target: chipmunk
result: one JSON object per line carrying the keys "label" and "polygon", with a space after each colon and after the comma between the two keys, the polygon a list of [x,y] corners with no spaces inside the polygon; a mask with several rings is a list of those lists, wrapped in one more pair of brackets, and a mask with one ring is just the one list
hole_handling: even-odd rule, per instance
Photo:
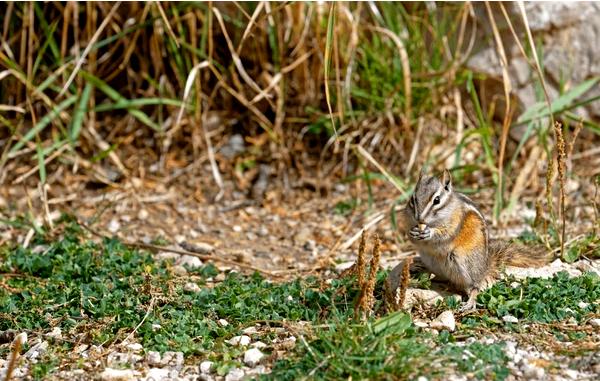
{"label": "chipmunk", "polygon": [[423,265],[437,277],[448,281],[458,289],[468,295],[468,301],[462,306],[461,311],[476,309],[476,296],[497,278],[502,267],[507,265],[521,267],[537,267],[548,262],[548,258],[544,255],[529,251],[522,251],[515,245],[489,239],[487,225],[484,217],[474,202],[466,196],[453,190],[451,175],[447,169],[440,177],[426,176],[421,172],[414,191],[404,211],[404,222],[409,229],[408,234],[410,240],[416,247]]}

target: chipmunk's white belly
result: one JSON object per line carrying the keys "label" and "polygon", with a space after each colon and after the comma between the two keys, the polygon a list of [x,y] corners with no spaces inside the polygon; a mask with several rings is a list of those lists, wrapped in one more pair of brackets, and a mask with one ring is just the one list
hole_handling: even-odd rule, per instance
{"label": "chipmunk's white belly", "polygon": [[422,262],[429,270],[439,278],[450,282],[459,289],[467,291],[472,287],[474,283],[468,271],[467,272],[466,262],[463,258],[456,256],[451,256],[448,254],[439,252],[439,247],[437,251],[430,250],[426,247],[421,247],[419,251]]}

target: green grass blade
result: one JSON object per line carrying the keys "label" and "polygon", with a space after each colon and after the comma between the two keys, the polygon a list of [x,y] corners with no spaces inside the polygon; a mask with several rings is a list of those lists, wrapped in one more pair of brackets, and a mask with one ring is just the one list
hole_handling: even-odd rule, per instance
{"label": "green grass blade", "polygon": [[39,174],[41,183],[44,184],[46,181],[46,170],[44,158],[44,155],[42,151],[42,147],[40,143],[39,142],[36,146],[37,155],[39,170]]}
{"label": "green grass blade", "polygon": [[[80,73],[86,80],[91,83],[115,102],[130,102],[111,87],[104,81],[95,76],[88,72],[82,70]],[[158,132],[162,132],[162,128],[158,124],[151,120],[149,116],[143,112],[139,110],[133,109],[128,109],[128,112],[134,117],[144,124],[148,126]]]}
{"label": "green grass blade", "polygon": [[58,105],[41,119],[38,123],[25,134],[26,135],[14,145],[10,152],[13,153],[21,148],[29,141],[30,141],[41,131],[57,117],[63,111],[75,103],[77,99],[77,96],[71,96],[62,102]]}
{"label": "green grass blade", "polygon": [[103,112],[115,110],[120,109],[132,109],[144,106],[151,105],[164,105],[180,107],[184,104],[182,101],[176,99],[164,98],[154,97],[156,98],[143,98],[128,100],[124,99],[115,103],[110,103],[102,104],[98,106],[93,109],[97,112]]}
{"label": "green grass blade", "polygon": [[89,81],[85,86],[81,95],[77,106],[73,115],[71,129],[69,135],[70,140],[73,145],[77,140],[79,136],[85,114],[87,111],[87,107],[93,86]]}
{"label": "green grass blade", "polygon": [[533,105],[524,112],[517,120],[517,124],[521,124],[548,116],[552,113],[552,114],[568,110],[575,105],[575,101],[597,84],[600,79],[600,77],[596,77],[583,82],[556,99],[551,104],[551,110],[549,112],[545,102],[539,102]]}

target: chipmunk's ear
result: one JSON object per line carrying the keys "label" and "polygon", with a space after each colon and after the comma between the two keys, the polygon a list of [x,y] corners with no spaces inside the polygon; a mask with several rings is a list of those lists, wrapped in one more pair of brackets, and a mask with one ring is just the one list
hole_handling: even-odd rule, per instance
{"label": "chipmunk's ear", "polygon": [[446,191],[450,191],[452,187],[452,178],[449,170],[448,169],[444,169],[441,180],[443,185],[446,190]]}
{"label": "chipmunk's ear", "polygon": [[424,167],[421,167],[419,174],[418,181],[417,179],[417,184],[419,184],[425,175],[425,171]]}

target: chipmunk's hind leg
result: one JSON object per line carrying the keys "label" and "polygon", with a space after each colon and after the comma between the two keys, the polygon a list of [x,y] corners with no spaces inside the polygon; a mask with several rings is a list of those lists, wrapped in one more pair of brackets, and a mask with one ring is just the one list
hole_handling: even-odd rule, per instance
{"label": "chipmunk's hind leg", "polygon": [[476,310],[476,300],[478,295],[480,291],[478,288],[473,288],[469,291],[468,295],[468,299],[462,306],[459,311],[461,312],[465,312],[472,311]]}

